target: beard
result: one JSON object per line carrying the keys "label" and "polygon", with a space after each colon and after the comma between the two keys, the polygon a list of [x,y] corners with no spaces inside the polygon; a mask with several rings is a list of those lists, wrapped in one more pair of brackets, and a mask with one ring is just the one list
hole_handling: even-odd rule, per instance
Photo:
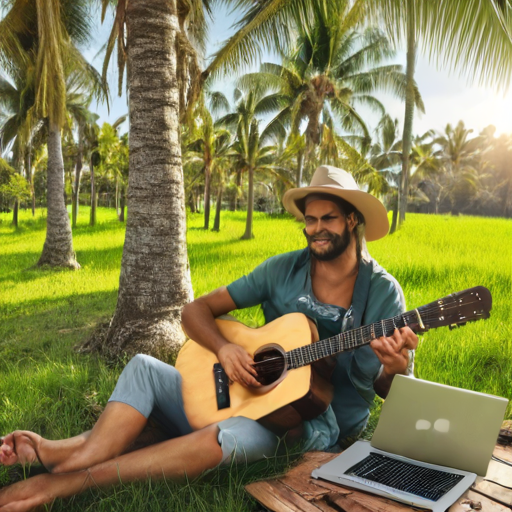
{"label": "beard", "polygon": [[[313,236],[308,235],[305,228],[303,232],[307,240],[308,246],[311,252],[315,258],[321,261],[330,261],[340,256],[348,247],[351,241],[351,232],[347,229],[340,235],[324,231]],[[325,250],[319,251],[313,247],[313,242],[320,239],[328,239],[330,243]]]}

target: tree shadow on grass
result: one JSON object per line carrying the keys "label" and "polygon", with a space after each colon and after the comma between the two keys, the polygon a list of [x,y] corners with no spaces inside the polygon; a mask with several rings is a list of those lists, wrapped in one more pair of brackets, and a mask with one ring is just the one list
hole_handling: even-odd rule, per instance
{"label": "tree shadow on grass", "polygon": [[5,366],[16,362],[25,357],[34,357],[39,358],[50,352],[60,354],[64,357],[71,352],[74,347],[88,338],[99,323],[107,320],[114,311],[117,298],[117,291],[108,292],[103,291],[84,294],[73,294],[53,299],[39,299],[25,302],[9,310],[4,310],[0,324],[0,370]]}
{"label": "tree shadow on grass", "polygon": [[37,262],[41,253],[30,251],[12,253],[8,256],[15,262],[11,269],[3,272],[0,278],[0,282],[10,281],[21,282],[28,282],[47,277],[48,275],[62,273],[86,272],[100,269],[105,271],[120,270],[122,253],[122,247],[114,247],[105,249],[90,249],[77,251],[77,260],[82,266],[81,270],[76,270],[54,267],[37,267]]}

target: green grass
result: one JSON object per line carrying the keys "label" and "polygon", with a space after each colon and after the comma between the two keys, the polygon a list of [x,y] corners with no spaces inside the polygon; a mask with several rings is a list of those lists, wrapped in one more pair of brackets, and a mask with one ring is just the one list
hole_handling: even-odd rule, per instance
{"label": "green grass", "polygon": [[[78,226],[74,231],[74,246],[82,269],[77,272],[34,269],[44,242],[45,220],[39,209],[35,219],[27,212],[21,212],[19,229],[14,231],[8,215],[0,213],[0,433],[18,428],[35,430],[52,439],[71,436],[91,427],[109,397],[121,368],[107,366],[100,358],[76,353],[72,348],[89,337],[97,323],[109,319],[115,307],[125,226],[118,222],[112,210],[99,209],[97,227],[88,227],[88,208],[81,208]],[[492,318],[453,331],[443,328],[425,334],[417,351],[416,374],[422,378],[512,398],[512,329],[511,324],[512,220],[486,218],[409,215],[404,228],[397,233],[369,245],[369,251],[402,285],[409,308],[417,307],[452,292],[477,285],[487,286],[493,294]],[[202,215],[190,215],[188,239],[193,283],[196,297],[245,274],[269,256],[303,247],[302,226],[290,218],[255,214],[254,241],[239,240],[244,230],[245,214],[223,212],[221,233],[202,231]],[[126,486],[114,491],[89,493],[70,502],[56,504],[54,510],[201,510],[236,511],[259,509],[243,492],[242,484],[256,477],[266,475],[283,466],[279,460],[244,468],[214,472],[193,485],[178,487],[164,483]],[[237,312],[238,317],[253,326],[263,320],[259,307]],[[9,482],[10,472],[0,468],[0,484]]]}

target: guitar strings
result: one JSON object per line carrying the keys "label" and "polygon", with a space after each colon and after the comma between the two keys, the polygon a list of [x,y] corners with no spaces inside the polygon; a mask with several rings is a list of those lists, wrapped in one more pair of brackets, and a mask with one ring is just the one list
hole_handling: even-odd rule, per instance
{"label": "guitar strings", "polygon": [[[333,355],[346,349],[354,348],[368,343],[372,340],[360,342],[356,338],[358,334],[364,335],[366,334],[371,335],[371,325],[367,325],[359,328],[344,332],[339,335],[319,341],[309,345],[288,351],[285,355],[290,355],[289,360],[302,349],[311,353],[316,360]],[[455,299],[441,304],[434,302],[426,305],[421,308],[421,316],[428,321],[434,319],[440,313],[444,313],[451,310],[460,308],[461,304],[459,299]],[[274,357],[261,361],[257,362],[252,366],[258,366],[258,372],[267,373],[275,372],[283,368],[286,357]],[[417,320],[417,315],[415,311],[410,311],[396,317],[378,322],[374,322],[378,326],[384,327],[384,334],[393,327],[395,329],[395,319],[398,317],[412,321]],[[325,356],[325,354],[333,344],[341,349]],[[482,302],[479,300],[462,304],[464,306],[470,306]],[[308,354],[299,353],[304,361],[309,358]],[[353,346],[350,342],[351,336],[355,343]],[[343,347],[344,341],[349,343],[347,347]],[[479,312],[485,313],[483,309]]]}
{"label": "guitar strings", "polygon": [[[367,325],[341,334],[337,336],[295,349],[295,354],[291,354],[292,351],[286,353],[291,355],[290,359],[299,352],[302,348],[311,354],[304,354],[300,351],[300,356],[305,364],[307,358],[309,364],[309,360],[313,355],[314,361],[342,351],[345,349],[349,349],[369,343],[371,340],[360,342],[356,339],[357,334],[370,335],[370,326]],[[283,358],[271,358],[267,364],[265,361],[258,362],[264,364],[258,371],[263,370],[264,373],[269,373],[277,371],[283,368]],[[422,314],[425,319],[431,319],[431,312],[439,313],[439,305],[433,302],[432,307],[423,307]],[[452,302],[443,304],[443,312],[449,310],[460,308],[460,303],[453,301]],[[387,319],[382,322],[376,322],[377,326],[381,326],[383,322],[386,331],[395,325],[395,319]],[[416,313],[412,311],[402,314],[403,318],[416,320]],[[333,353],[329,354],[330,350],[327,350],[327,356],[325,348],[335,343],[335,349]],[[480,300],[464,304],[467,306],[474,304],[478,304]],[[350,343],[350,335],[352,335],[355,344]],[[280,362],[275,364],[274,359]],[[344,341],[349,343],[343,343]]]}

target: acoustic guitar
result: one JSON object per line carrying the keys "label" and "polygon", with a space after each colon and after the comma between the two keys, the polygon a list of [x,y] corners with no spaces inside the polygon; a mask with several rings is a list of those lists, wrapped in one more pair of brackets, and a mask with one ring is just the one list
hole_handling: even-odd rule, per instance
{"label": "acoustic guitar", "polygon": [[312,419],[326,410],[332,399],[332,387],[329,381],[330,376],[317,371],[316,365],[336,354],[365,345],[382,336],[391,336],[395,329],[407,326],[417,333],[422,333],[434,328],[444,326],[457,327],[471,321],[489,318],[492,305],[491,294],[487,288],[479,286],[449,295],[443,298],[397,316],[357,328],[320,341],[312,342],[312,332],[306,316],[300,313],[287,314],[258,329],[250,328],[234,320],[217,319],[216,323],[223,336],[231,342],[242,346],[253,358],[261,388],[245,387],[237,383],[230,384],[214,353],[190,339],[186,342],[178,355],[176,366],[183,378],[182,389],[185,412],[193,429],[198,429],[234,416],[241,416],[260,421],[263,425],[280,434],[299,425],[303,420]]}

